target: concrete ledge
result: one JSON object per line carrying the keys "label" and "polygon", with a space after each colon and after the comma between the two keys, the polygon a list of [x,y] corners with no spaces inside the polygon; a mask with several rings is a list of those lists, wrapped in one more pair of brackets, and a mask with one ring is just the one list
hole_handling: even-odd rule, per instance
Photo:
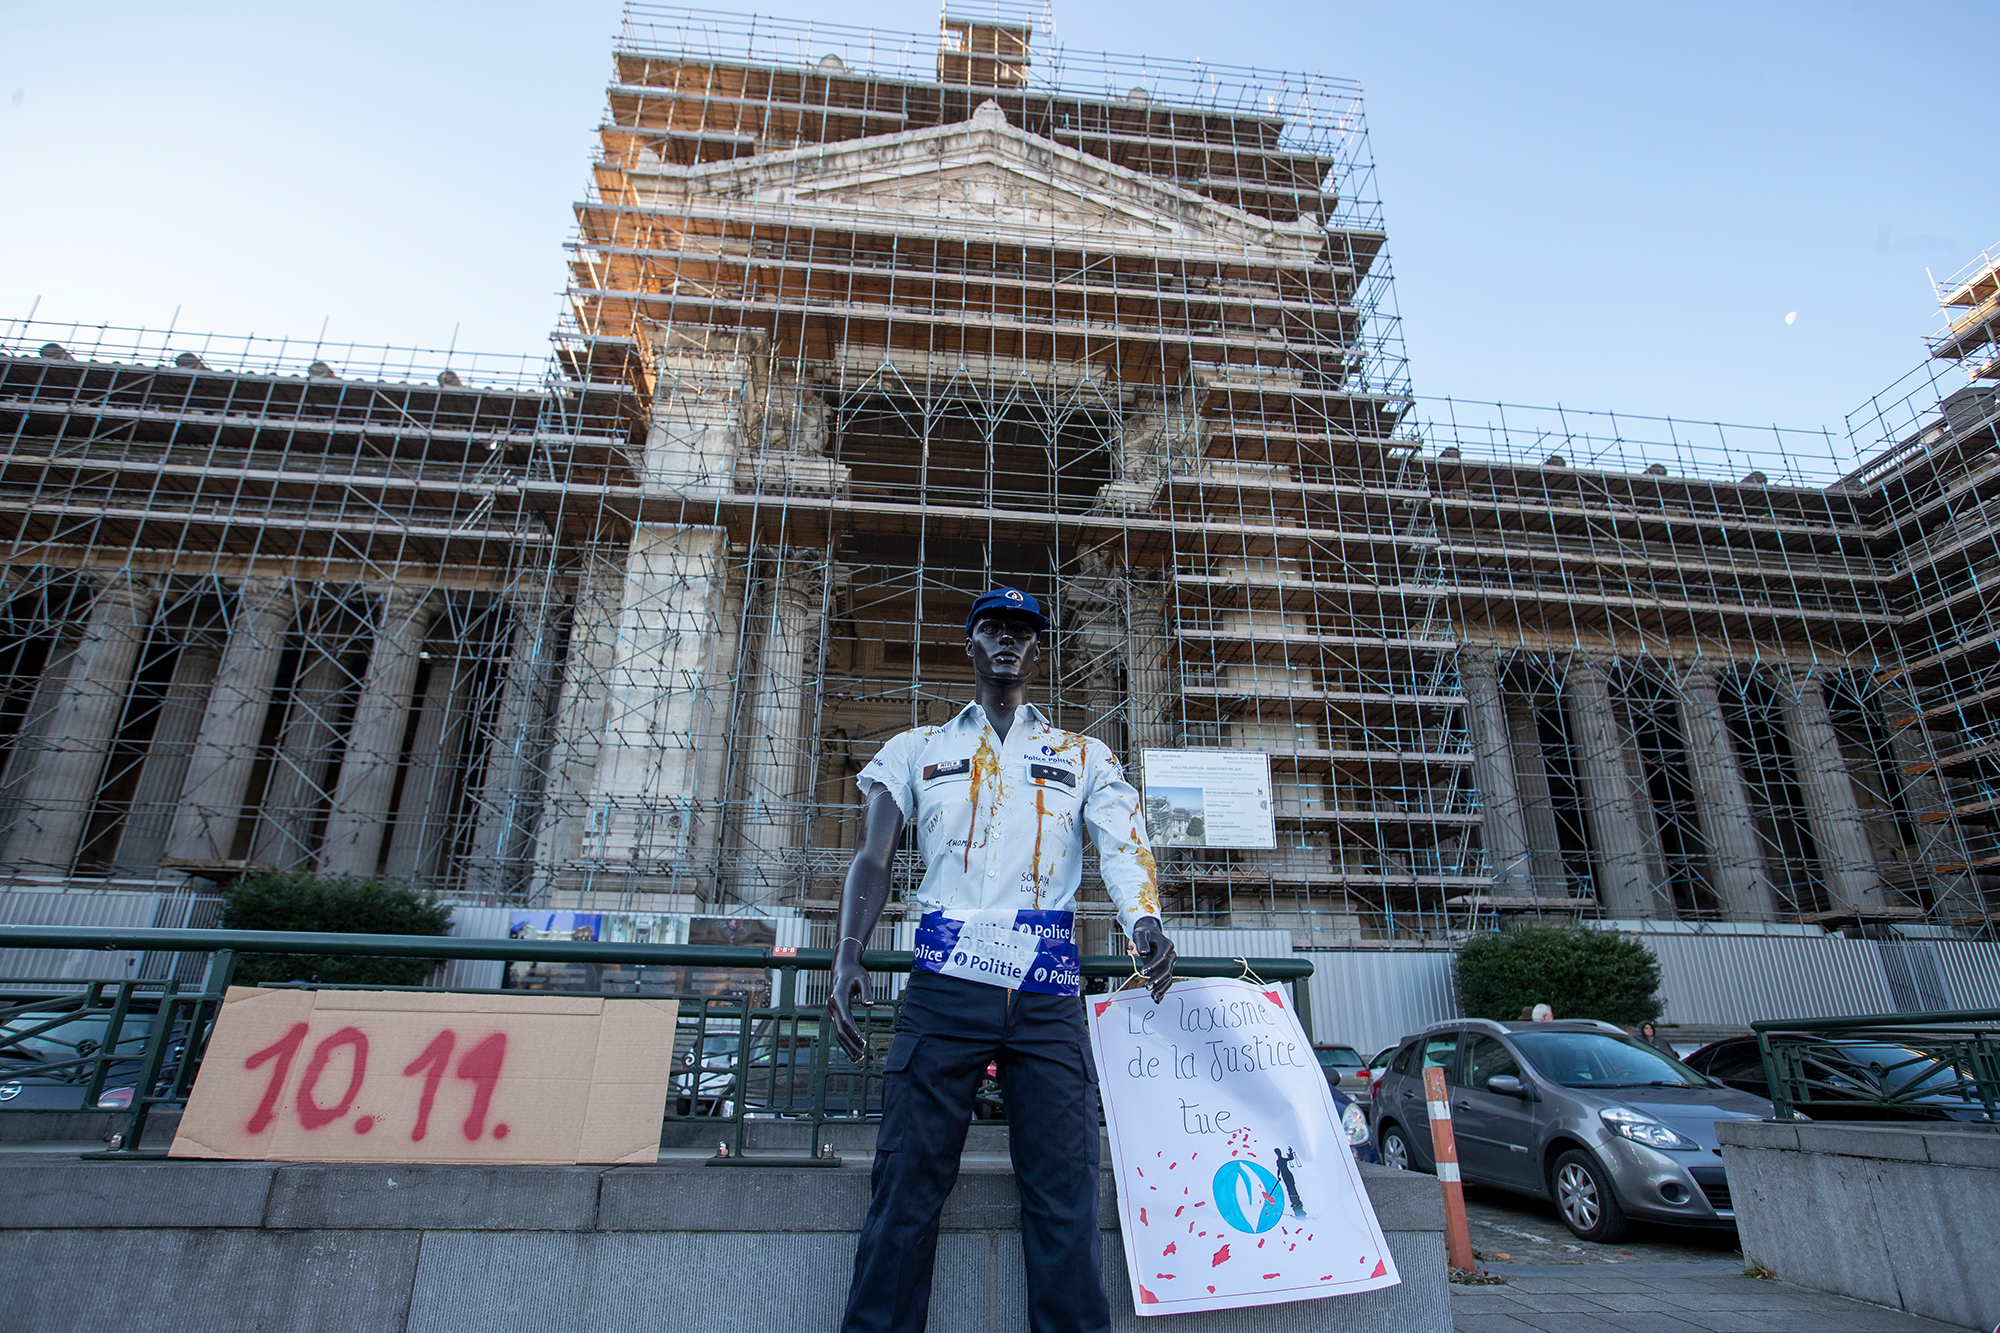
{"label": "concrete ledge", "polygon": [[81,1162],[71,1158],[0,1158],[0,1228],[188,1228],[261,1226],[277,1165],[268,1163],[212,1163],[213,1170],[189,1171],[184,1164],[169,1162]]}
{"label": "concrete ledge", "polygon": [[1933,1121],[1874,1123],[1791,1123],[1748,1121],[1721,1121],[1716,1125],[1722,1145],[1783,1151],[1798,1151],[1881,1160],[1899,1160],[1969,1166],[2000,1170],[2000,1126],[1972,1123]]}
{"label": "concrete ledge", "polygon": [[1993,1255],[2000,1252],[2000,1134],[1993,1126],[1924,1121],[1895,1124],[1774,1124],[1723,1121],[1717,1125],[1746,1257],[1767,1264],[1784,1280],[1955,1324],[1988,1329],[2000,1323],[2000,1284],[1992,1280]]}
{"label": "concrete ledge", "polygon": [[[451,1167],[189,1162],[92,1162],[50,1153],[0,1155],[0,1284],[27,1299],[9,1304],[8,1333],[110,1326],[131,1333],[265,1327],[346,1333],[531,1328],[538,1333],[588,1333],[625,1324],[695,1333],[816,1333],[837,1326],[868,1191],[868,1163],[851,1158],[844,1168],[712,1168],[691,1160],[644,1167]],[[1451,1325],[1439,1188],[1431,1177],[1364,1166],[1363,1175],[1404,1282],[1386,1291],[1211,1315],[1177,1316],[1186,1333],[1375,1333],[1384,1326],[1415,1333],[1447,1333]],[[1026,1325],[1014,1176],[999,1163],[972,1163],[964,1170],[944,1212],[931,1326],[936,1331],[1004,1330]],[[1108,1170],[1101,1205],[1104,1274],[1118,1329],[1136,1331]]]}
{"label": "concrete ledge", "polygon": [[592,1229],[596,1223],[601,1167],[461,1167],[426,1165],[326,1168],[313,1165],[279,1166],[261,1226],[284,1229],[350,1228],[555,1231]]}

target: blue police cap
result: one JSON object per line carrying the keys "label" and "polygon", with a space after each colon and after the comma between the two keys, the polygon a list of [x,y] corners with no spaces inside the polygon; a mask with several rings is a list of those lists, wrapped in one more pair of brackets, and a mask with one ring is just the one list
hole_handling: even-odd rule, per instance
{"label": "blue police cap", "polygon": [[1046,632],[1052,624],[1042,611],[1036,598],[1027,592],[1013,588],[997,588],[981,595],[973,604],[966,620],[966,631],[969,636],[977,619],[983,614],[999,611],[1008,612],[1032,621],[1040,632]]}

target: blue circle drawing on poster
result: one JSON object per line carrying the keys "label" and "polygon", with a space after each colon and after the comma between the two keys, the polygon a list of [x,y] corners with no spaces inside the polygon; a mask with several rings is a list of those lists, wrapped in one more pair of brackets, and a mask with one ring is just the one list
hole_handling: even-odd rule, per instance
{"label": "blue circle drawing on poster", "polygon": [[1283,1213],[1279,1183],[1274,1175],[1257,1163],[1235,1159],[1225,1164],[1215,1173],[1213,1188],[1217,1208],[1223,1219],[1235,1230],[1251,1234],[1260,1234],[1276,1226]]}

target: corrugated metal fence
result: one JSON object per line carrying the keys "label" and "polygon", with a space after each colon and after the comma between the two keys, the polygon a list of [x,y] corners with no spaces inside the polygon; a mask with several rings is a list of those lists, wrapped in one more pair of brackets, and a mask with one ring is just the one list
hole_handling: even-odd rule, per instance
{"label": "corrugated metal fence", "polygon": [[[0,924],[207,929],[219,925],[221,898],[209,893],[192,892],[0,890]],[[89,950],[0,950],[0,977],[79,980],[114,980],[173,977],[184,982],[199,982],[207,962],[206,955],[150,954]]]}
{"label": "corrugated metal fence", "polygon": [[1809,1018],[2000,1006],[2000,944],[1949,940],[1880,941],[1837,937],[1643,934],[1638,936],[1661,962],[1665,1024],[1743,1026],[1760,1019]]}
{"label": "corrugated metal fence", "polygon": [[[1872,940],[1837,937],[1636,933],[1662,965],[1663,1024],[1740,1027],[1761,1019],[1826,1017],[2000,1007],[2000,944],[1955,940]],[[1310,985],[1316,1041],[1350,1043],[1366,1055],[1438,1021],[1460,1016],[1454,982],[1455,955],[1447,951],[1309,951],[1316,970]]]}
{"label": "corrugated metal fence", "polygon": [[1444,950],[1317,950],[1305,952],[1316,968],[1309,982],[1315,1041],[1353,1045],[1365,1057],[1433,1023],[1459,1016],[1454,979],[1455,953]]}

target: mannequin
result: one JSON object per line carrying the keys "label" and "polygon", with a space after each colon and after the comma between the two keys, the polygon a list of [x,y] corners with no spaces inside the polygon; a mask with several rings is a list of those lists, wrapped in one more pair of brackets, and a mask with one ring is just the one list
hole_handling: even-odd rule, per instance
{"label": "mannequin", "polygon": [[1109,1326],[1097,1225],[1099,1136],[1096,1081],[1085,1036],[1072,910],[1087,826],[1140,968],[1157,1003],[1171,983],[1175,951],[1159,920],[1156,876],[1137,796],[1107,746],[1051,727],[1027,698],[1050,624],[1031,594],[1004,587],[980,596],[967,620],[967,646],[975,677],[972,705],[946,725],[907,731],[888,742],[858,778],[866,797],[861,841],[845,883],[828,1011],[834,1036],[856,1062],[867,1052],[850,1005],[874,1002],[860,953],[889,899],[894,851],[906,823],[915,821],[926,855],[916,962],[884,1065],[884,1116],[844,1329],[851,1333],[918,1333],[926,1320],[939,1212],[954,1182],[980,1076],[996,1061],[1008,1106],[1012,1154],[1020,1187],[1031,1328],[1036,1333],[1094,1333]]}

